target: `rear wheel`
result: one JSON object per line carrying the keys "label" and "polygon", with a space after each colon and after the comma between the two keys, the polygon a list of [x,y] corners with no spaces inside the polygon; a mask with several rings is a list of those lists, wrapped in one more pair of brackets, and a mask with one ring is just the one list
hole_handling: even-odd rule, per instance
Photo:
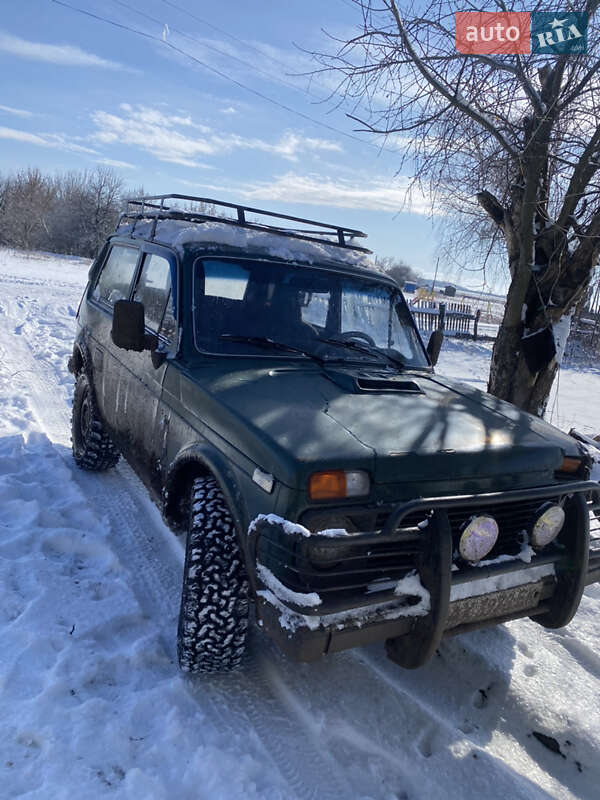
{"label": "rear wheel", "polygon": [[119,453],[114,446],[99,417],[88,376],[82,372],[77,379],[74,392],[72,411],[72,448],[74,460],[78,466],[84,469],[96,471],[101,471],[115,466],[119,459]]}
{"label": "rear wheel", "polygon": [[191,489],[188,532],[178,632],[178,659],[182,671],[197,673],[210,673],[232,670],[240,666],[246,645],[248,622],[248,581],[234,522],[222,492],[213,477],[202,477],[194,480]]}

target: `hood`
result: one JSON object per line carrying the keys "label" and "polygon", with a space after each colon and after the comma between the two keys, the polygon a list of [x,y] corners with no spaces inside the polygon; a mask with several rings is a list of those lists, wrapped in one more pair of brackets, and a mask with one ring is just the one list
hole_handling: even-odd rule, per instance
{"label": "hood", "polygon": [[524,474],[531,476],[532,482],[538,482],[543,472],[548,480],[560,465],[565,451],[574,451],[574,443],[567,435],[538,419],[499,399],[466,385],[430,373],[401,373],[393,382],[407,382],[407,390],[383,390],[340,395],[330,401],[327,413],[347,428],[361,441],[373,448],[376,454],[375,478],[380,483],[443,481],[505,477],[513,484],[521,483]]}
{"label": "hood", "polygon": [[573,440],[558,430],[504,402],[468,386],[428,373],[330,369],[311,364],[223,371],[223,367],[206,370],[200,384],[214,402],[212,417],[221,417],[224,430],[218,432],[260,465],[290,485],[304,484],[309,471],[332,468],[368,468],[377,483],[390,483],[458,479],[530,474],[539,481],[533,473],[551,473],[559,467],[564,451],[573,451]]}

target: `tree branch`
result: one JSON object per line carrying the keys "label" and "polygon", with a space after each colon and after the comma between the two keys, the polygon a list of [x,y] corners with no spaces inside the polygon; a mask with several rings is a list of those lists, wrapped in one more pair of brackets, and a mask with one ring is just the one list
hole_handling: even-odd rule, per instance
{"label": "tree branch", "polygon": [[600,124],[596,129],[574,169],[557,222],[558,227],[565,229],[570,217],[574,215],[577,205],[595,172],[600,168]]}
{"label": "tree branch", "polygon": [[600,69],[600,60],[598,60],[572,91],[568,94],[558,106],[559,110],[562,110],[566,108],[578,97],[589,82]]}
{"label": "tree branch", "polygon": [[493,194],[486,190],[484,190],[476,194],[476,199],[481,206],[498,226],[503,227],[505,219],[505,209]]}
{"label": "tree branch", "polygon": [[456,95],[452,90],[433,75],[415,51],[405,30],[401,16],[394,0],[383,0],[394,16],[403,44],[410,55],[417,69],[430,85],[450,103],[472,119],[490,133],[513,158],[518,159],[519,153],[500,131],[495,127],[487,115],[481,113],[468,103],[464,101],[460,95]]}

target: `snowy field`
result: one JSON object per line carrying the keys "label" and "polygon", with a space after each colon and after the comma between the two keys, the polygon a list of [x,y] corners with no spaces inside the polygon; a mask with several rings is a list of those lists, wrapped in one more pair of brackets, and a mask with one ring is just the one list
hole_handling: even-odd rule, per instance
{"label": "snowy field", "polygon": [[[217,678],[182,677],[176,666],[174,641],[183,550],[124,463],[111,473],[98,476],[77,471],[70,457],[69,427],[72,380],[67,370],[77,308],[89,264],[80,260],[0,253],[0,710],[0,796],[45,800],[107,798],[142,800],[364,798],[392,800],[426,798],[598,798],[600,790],[600,585],[589,587],[574,622],[565,631],[549,632],[527,620],[446,640],[430,665],[407,673],[387,660],[380,645],[343,653],[313,665],[292,665],[255,629],[245,672]],[[600,432],[600,369],[565,366],[547,416],[561,427]],[[438,370],[485,388],[490,344],[446,341]]]}

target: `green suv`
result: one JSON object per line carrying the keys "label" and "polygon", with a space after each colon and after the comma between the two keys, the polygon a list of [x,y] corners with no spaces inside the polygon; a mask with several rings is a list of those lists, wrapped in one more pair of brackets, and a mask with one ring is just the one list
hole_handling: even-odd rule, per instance
{"label": "green suv", "polygon": [[375,640],[385,640],[389,656],[406,668],[421,666],[446,636],[527,616],[550,628],[566,625],[576,611],[586,584],[600,580],[600,552],[590,548],[590,518],[598,485],[589,480],[590,459],[578,440],[494,397],[434,373],[441,340],[437,331],[425,348],[397,283],[370,267],[366,249],[357,245],[360,231],[200,198],[167,195],[134,199],[93,264],[77,317],[78,327],[69,367],[75,376],[72,437],[75,462],[84,469],[102,470],[115,466],[122,453],[147,486],[173,529],[188,531],[177,645],[180,665],[187,672],[212,672],[237,667],[243,659],[251,600],[260,625],[290,657],[304,661]]}

